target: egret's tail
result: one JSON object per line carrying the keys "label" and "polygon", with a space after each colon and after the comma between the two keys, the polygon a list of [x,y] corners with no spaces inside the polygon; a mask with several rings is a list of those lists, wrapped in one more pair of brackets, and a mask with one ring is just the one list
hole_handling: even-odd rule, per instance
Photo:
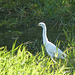
{"label": "egret's tail", "polygon": [[64,58],[68,57],[66,56],[68,55],[64,53],[62,54]]}
{"label": "egret's tail", "polygon": [[68,56],[64,53],[63,53],[58,57],[56,58],[60,58],[64,59]]}

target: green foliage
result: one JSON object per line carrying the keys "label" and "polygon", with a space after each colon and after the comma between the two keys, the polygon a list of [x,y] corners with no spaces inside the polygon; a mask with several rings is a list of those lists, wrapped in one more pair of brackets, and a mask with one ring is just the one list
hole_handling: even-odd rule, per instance
{"label": "green foliage", "polygon": [[[73,26],[64,27],[63,31],[64,31],[66,38],[67,41],[65,42],[67,42],[69,47],[71,47],[69,46],[75,47],[75,38],[74,40],[75,35],[74,30],[74,26],[72,25]],[[68,29],[68,27],[69,27],[69,28]]]}
{"label": "green foliage", "polygon": [[75,7],[75,2],[73,0],[69,1],[71,0],[55,0],[57,1],[51,0],[45,0],[47,1],[41,0],[35,0],[37,1],[31,0],[33,1],[27,0],[0,0],[0,20],[1,18],[0,22],[0,26],[6,26],[7,28],[11,28],[11,27],[15,28],[19,27],[23,27],[27,28],[32,26],[33,25],[37,24],[39,21],[43,21],[51,25],[52,25],[52,27],[57,25],[58,26],[63,25],[68,23],[72,23],[74,20],[73,14],[74,15],[75,15],[74,12],[74,8],[72,11],[72,9],[70,9]]}
{"label": "green foliage", "polygon": [[70,66],[74,67],[73,71],[72,69],[73,74],[72,72],[73,75],[75,68],[75,63],[74,65],[75,59],[75,39],[74,26],[72,25],[73,26],[69,26],[69,28],[65,27],[64,28],[63,30],[65,34],[66,38],[66,40],[64,44],[66,46],[66,50],[69,56],[68,55],[69,63],[68,61],[68,66]]}
{"label": "green foliage", "polygon": [[[11,75],[9,74],[14,75],[20,75],[18,74],[23,75],[37,75],[35,74],[40,75],[63,75],[61,74],[65,75],[68,74],[66,75],[72,74],[73,66],[74,68],[73,64],[74,64],[72,61],[72,65],[70,61],[71,59],[68,58],[64,60],[58,59],[60,60],[56,59],[54,59],[58,62],[57,63],[53,63],[53,62],[50,58],[50,56],[45,56],[44,52],[45,54],[45,51],[43,45],[41,46],[42,48],[42,52],[38,53],[37,52],[35,56],[30,53],[26,48],[27,47],[22,44],[17,47],[15,47],[16,41],[15,42],[13,45],[12,50],[11,49],[8,53],[7,50],[6,46],[4,49],[4,47],[0,48],[0,75]],[[72,57],[68,54],[71,52],[67,51],[67,56],[70,57]],[[11,54],[14,54],[16,52],[16,51],[18,52],[14,55]],[[73,60],[74,62],[74,59]]]}

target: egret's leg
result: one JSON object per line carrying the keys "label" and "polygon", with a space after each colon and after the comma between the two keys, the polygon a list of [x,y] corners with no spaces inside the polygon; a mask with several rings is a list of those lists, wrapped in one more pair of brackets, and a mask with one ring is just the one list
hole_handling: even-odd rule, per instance
{"label": "egret's leg", "polygon": [[56,63],[57,63],[52,57],[51,58],[55,64]]}

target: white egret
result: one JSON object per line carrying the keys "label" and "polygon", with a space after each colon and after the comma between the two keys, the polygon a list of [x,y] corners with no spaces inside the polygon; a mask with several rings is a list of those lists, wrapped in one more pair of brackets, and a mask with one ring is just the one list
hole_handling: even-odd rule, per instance
{"label": "white egret", "polygon": [[[51,60],[52,58],[53,62],[57,62],[53,60],[53,57],[65,59],[66,55],[64,52],[63,52],[52,43],[48,41],[47,35],[46,32],[46,27],[45,23],[41,22],[37,25],[40,26],[43,28],[43,34],[42,32],[43,40],[43,45],[44,45],[47,52],[51,57]],[[56,56],[56,54],[57,54],[57,55]]]}

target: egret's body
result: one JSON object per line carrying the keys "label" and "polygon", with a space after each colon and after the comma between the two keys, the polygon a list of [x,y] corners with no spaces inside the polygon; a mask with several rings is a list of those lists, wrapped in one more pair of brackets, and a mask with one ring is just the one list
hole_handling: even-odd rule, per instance
{"label": "egret's body", "polygon": [[[46,32],[46,27],[45,23],[41,22],[37,25],[40,26],[43,28],[43,34],[42,32],[43,39],[43,43],[47,52],[51,57],[51,58],[56,57],[56,58],[60,58],[64,59],[65,56],[66,58],[66,54],[64,53],[52,43],[48,41],[47,35]],[[57,53],[57,57],[56,55]]]}

